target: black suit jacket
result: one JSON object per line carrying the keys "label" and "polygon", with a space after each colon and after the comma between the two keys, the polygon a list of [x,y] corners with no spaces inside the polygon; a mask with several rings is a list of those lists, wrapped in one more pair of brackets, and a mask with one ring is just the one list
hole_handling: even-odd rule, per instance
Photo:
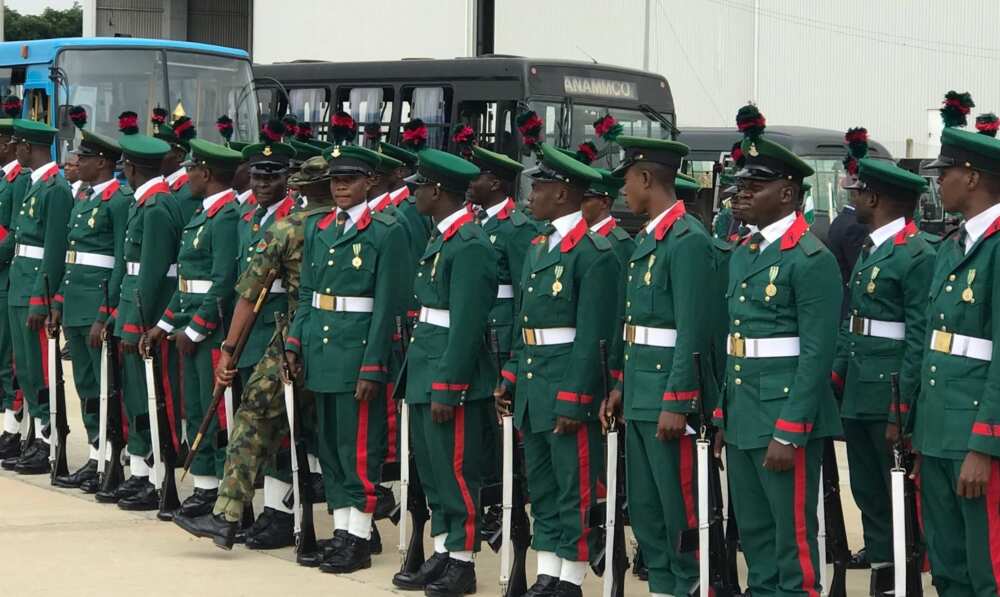
{"label": "black suit jacket", "polygon": [[841,314],[842,318],[846,317],[849,303],[849,291],[847,284],[864,242],[870,233],[869,226],[857,222],[855,210],[852,206],[848,205],[843,208],[838,216],[830,225],[828,233],[828,246],[836,258],[841,272],[843,290],[842,309]]}

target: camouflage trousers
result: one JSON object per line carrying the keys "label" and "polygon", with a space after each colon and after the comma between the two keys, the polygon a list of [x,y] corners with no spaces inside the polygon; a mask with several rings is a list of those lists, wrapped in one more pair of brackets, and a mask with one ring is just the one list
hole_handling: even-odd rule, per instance
{"label": "camouflage trousers", "polygon": [[[234,416],[233,429],[228,443],[223,476],[214,510],[214,514],[222,514],[230,521],[240,521],[245,503],[251,502],[254,495],[254,484],[259,470],[265,466],[279,470],[287,467],[275,465],[280,453],[287,450],[289,429],[284,401],[284,394],[281,371],[284,348],[277,333],[261,360],[256,366],[244,387],[241,403]],[[302,412],[302,421],[311,423],[313,418],[308,413]],[[299,400],[303,407],[312,406],[312,400]],[[303,389],[296,389],[300,397],[307,397]],[[279,478],[284,475],[274,474]]]}

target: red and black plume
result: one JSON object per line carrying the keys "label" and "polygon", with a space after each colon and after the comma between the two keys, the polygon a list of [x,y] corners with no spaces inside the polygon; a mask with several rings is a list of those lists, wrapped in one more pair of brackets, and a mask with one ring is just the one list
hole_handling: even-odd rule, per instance
{"label": "red and black plume", "polygon": [[366,144],[372,147],[377,147],[381,140],[382,136],[381,125],[378,123],[369,123],[364,126],[363,133],[364,140]]}
{"label": "red and black plume", "polygon": [[72,123],[78,128],[82,130],[87,123],[87,112],[83,106],[75,105],[68,110],[68,116]]}
{"label": "red and black plume", "polygon": [[138,114],[133,111],[125,111],[120,114],[118,118],[119,131],[125,135],[139,134],[138,121]]}
{"label": "red and black plume", "polygon": [[262,143],[280,143],[286,132],[285,124],[282,120],[271,118],[261,127],[259,138]]}
{"label": "red and black plume", "polygon": [[233,136],[234,130],[233,122],[231,118],[224,114],[219,117],[216,122],[216,128],[219,133],[224,139],[227,145]]}
{"label": "red and black plume", "polygon": [[428,137],[428,130],[423,120],[418,118],[410,121],[404,125],[402,136],[401,146],[411,151],[417,152],[421,150],[426,146]]}
{"label": "red and black plume", "polygon": [[598,147],[591,141],[587,141],[580,144],[575,155],[577,160],[585,164],[589,165],[598,158]]}
{"label": "red and black plume", "polygon": [[743,133],[744,137],[751,140],[757,139],[764,131],[766,127],[766,119],[756,106],[751,103],[740,108],[736,116],[736,123],[739,131]]}
{"label": "red and black plume", "polygon": [[194,126],[194,122],[189,116],[179,116],[171,125],[175,135],[179,140],[188,141],[196,137],[196,130]]}
{"label": "red and black plume", "polygon": [[939,111],[941,115],[943,123],[946,128],[955,127],[964,127],[967,123],[967,117],[971,110],[975,105],[969,92],[960,93],[952,90],[946,93],[942,106]]}
{"label": "red and black plume", "polygon": [[330,117],[330,128],[328,134],[334,143],[339,145],[348,143],[353,141],[357,134],[357,123],[351,115],[344,111],[337,111]]}
{"label": "red and black plume", "polygon": [[623,127],[612,115],[607,114],[593,123],[596,135],[608,142],[613,142],[623,133]]}
{"label": "red and black plume", "polygon": [[22,112],[23,104],[22,100],[18,97],[14,95],[9,95],[4,99],[3,106],[3,110],[7,117],[16,118],[20,116]]}
{"label": "red and black plume", "polygon": [[730,153],[730,155],[733,161],[737,168],[742,168],[745,164],[745,156],[742,150],[742,142],[738,141],[733,144]]}
{"label": "red and black plume", "polygon": [[464,157],[468,158],[472,153],[472,147],[476,145],[476,135],[474,129],[470,126],[464,123],[460,123],[453,128],[451,140],[456,146],[460,154]]}
{"label": "red and black plume", "polygon": [[1000,128],[1000,119],[993,113],[985,113],[976,117],[975,125],[977,130],[980,134],[986,135],[992,137],[996,137],[997,133]]}
{"label": "red and black plume", "polygon": [[868,132],[866,128],[862,127],[849,128],[845,135],[845,142],[848,147],[848,152],[843,161],[845,171],[852,176],[857,176],[858,170],[858,160],[867,156],[868,150]]}
{"label": "red and black plume", "polygon": [[516,119],[516,124],[518,129],[522,136],[525,147],[532,151],[536,149],[539,143],[543,142],[543,122],[535,111],[529,110],[518,115]]}
{"label": "red and black plume", "polygon": [[313,139],[313,131],[311,125],[307,122],[300,122],[297,126],[296,131],[294,136],[296,140],[303,142],[307,142]]}
{"label": "red and black plume", "polygon": [[151,119],[155,131],[159,132],[159,127],[167,122],[168,114],[167,110],[161,107],[157,107],[152,110]]}
{"label": "red and black plume", "polygon": [[288,137],[295,137],[298,132],[299,122],[297,117],[293,113],[288,113],[281,119],[285,127],[285,135]]}

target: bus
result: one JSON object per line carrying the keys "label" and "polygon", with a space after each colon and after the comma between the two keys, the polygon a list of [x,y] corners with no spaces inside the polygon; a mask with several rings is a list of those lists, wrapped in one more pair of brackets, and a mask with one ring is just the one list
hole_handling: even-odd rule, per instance
{"label": "bus", "polygon": [[[339,109],[350,113],[359,124],[359,144],[366,126],[378,125],[383,140],[398,144],[402,125],[414,118],[421,118],[429,128],[428,146],[453,151],[449,132],[457,123],[466,123],[476,131],[480,145],[534,166],[534,160],[522,146],[514,118],[525,109],[535,110],[545,123],[546,142],[575,150],[583,141],[594,140],[593,122],[610,113],[623,126],[624,134],[660,138],[674,138],[676,117],[670,86],[664,77],[643,71],[602,64],[496,55],[485,56],[449,59],[415,59],[344,63],[303,61],[254,66],[261,112],[277,115],[293,114],[301,121],[309,122],[321,139],[331,114]],[[611,169],[620,161],[620,150],[611,149],[603,151],[594,165]],[[637,229],[638,221],[625,213],[623,202],[614,209],[629,229]],[[528,196],[525,182],[518,194],[522,200]]]}
{"label": "bus", "polygon": [[190,42],[133,38],[58,38],[44,40],[0,43],[0,87],[5,95],[13,94],[24,98],[22,117],[44,122],[61,130],[53,147],[53,156],[57,160],[80,139],[68,115],[70,107],[81,104],[87,111],[87,129],[113,138],[118,135],[118,115],[129,110],[138,113],[141,132],[152,132],[151,113],[154,108],[162,107],[175,118],[184,115],[192,118],[200,137],[215,141],[222,140],[215,126],[216,119],[224,113],[234,120],[233,140],[256,141],[259,121],[251,64],[248,54],[241,50]]}

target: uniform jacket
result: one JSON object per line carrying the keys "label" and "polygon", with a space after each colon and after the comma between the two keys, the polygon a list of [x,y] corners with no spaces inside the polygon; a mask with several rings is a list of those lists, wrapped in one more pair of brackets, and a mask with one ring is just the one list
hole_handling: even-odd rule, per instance
{"label": "uniform jacket", "polygon": [[15,162],[10,172],[0,177],[0,294],[6,298],[8,290],[9,270],[14,255],[15,245],[15,240],[12,228],[13,217],[20,209],[20,203],[28,187],[31,183],[29,173],[19,163]]}
{"label": "uniform jacket", "polygon": [[[482,222],[483,230],[496,251],[498,286],[512,285],[513,296],[518,297],[526,253],[531,246],[531,241],[538,233],[537,227],[523,214],[515,208],[514,201],[508,197],[504,206],[492,217]],[[514,318],[517,307],[515,298],[496,298],[490,313],[490,324],[496,331],[500,353],[505,355],[510,353]]]}
{"label": "uniform jacket", "polygon": [[[608,240],[619,263],[619,278],[617,308],[615,314],[615,320],[616,330],[622,328],[625,320],[626,288],[626,270],[630,258],[635,247],[635,242],[622,228],[618,227],[614,218],[610,218],[607,223],[592,232]],[[611,339],[609,350],[609,362],[610,374],[613,379],[610,383],[614,385],[622,381],[623,375],[623,354],[624,339],[622,334],[616,332]]]}

